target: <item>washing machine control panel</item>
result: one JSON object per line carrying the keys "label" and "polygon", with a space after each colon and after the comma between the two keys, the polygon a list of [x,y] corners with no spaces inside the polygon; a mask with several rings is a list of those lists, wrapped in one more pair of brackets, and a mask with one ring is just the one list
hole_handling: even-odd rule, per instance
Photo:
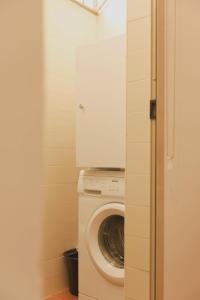
{"label": "washing machine control panel", "polygon": [[78,189],[79,193],[90,194],[88,195],[97,196],[105,196],[120,197],[124,197],[125,193],[125,179],[122,177],[102,177],[84,176],[80,176],[79,181],[79,185]]}

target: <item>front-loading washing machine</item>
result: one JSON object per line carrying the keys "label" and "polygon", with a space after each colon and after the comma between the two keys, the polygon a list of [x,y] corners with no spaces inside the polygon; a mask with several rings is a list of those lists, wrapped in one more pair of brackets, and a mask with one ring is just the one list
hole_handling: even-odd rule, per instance
{"label": "front-loading washing machine", "polygon": [[124,203],[125,187],[125,179],[123,171],[111,171],[87,170],[80,173],[78,188],[79,196],[79,300],[124,300],[124,221],[125,207]]}

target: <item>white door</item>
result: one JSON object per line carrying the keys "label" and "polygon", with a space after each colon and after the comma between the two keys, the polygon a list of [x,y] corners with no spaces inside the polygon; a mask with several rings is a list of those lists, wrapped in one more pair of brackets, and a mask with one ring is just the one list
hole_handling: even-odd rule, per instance
{"label": "white door", "polygon": [[166,28],[167,32],[166,41],[166,78],[167,82],[166,89],[166,121],[166,136],[165,179],[164,232],[164,300],[200,300],[200,139],[199,135],[200,129],[200,18],[200,1],[196,0],[166,0]]}
{"label": "white door", "polygon": [[125,46],[126,42],[125,35],[111,39],[102,41],[95,44],[80,48],[77,55],[77,83],[76,87],[77,119],[76,127],[77,167],[83,167],[121,168],[125,168],[125,116],[126,94],[126,73]]}

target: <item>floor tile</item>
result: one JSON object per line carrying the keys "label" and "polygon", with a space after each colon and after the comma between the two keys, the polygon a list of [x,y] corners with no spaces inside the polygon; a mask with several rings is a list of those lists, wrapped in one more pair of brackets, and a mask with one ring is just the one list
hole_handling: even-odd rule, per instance
{"label": "floor tile", "polygon": [[67,292],[60,293],[55,295],[57,299],[58,300],[76,300],[79,298],[77,297],[76,297],[72,295],[71,295],[69,291],[65,291]]}

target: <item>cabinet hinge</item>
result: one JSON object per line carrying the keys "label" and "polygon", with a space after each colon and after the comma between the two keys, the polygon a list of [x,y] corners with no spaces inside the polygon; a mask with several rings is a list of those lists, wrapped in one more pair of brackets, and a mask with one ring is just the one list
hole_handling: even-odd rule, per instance
{"label": "cabinet hinge", "polygon": [[151,101],[150,99],[150,118],[151,120],[155,120],[156,118],[157,110],[156,103],[156,99],[152,99]]}

